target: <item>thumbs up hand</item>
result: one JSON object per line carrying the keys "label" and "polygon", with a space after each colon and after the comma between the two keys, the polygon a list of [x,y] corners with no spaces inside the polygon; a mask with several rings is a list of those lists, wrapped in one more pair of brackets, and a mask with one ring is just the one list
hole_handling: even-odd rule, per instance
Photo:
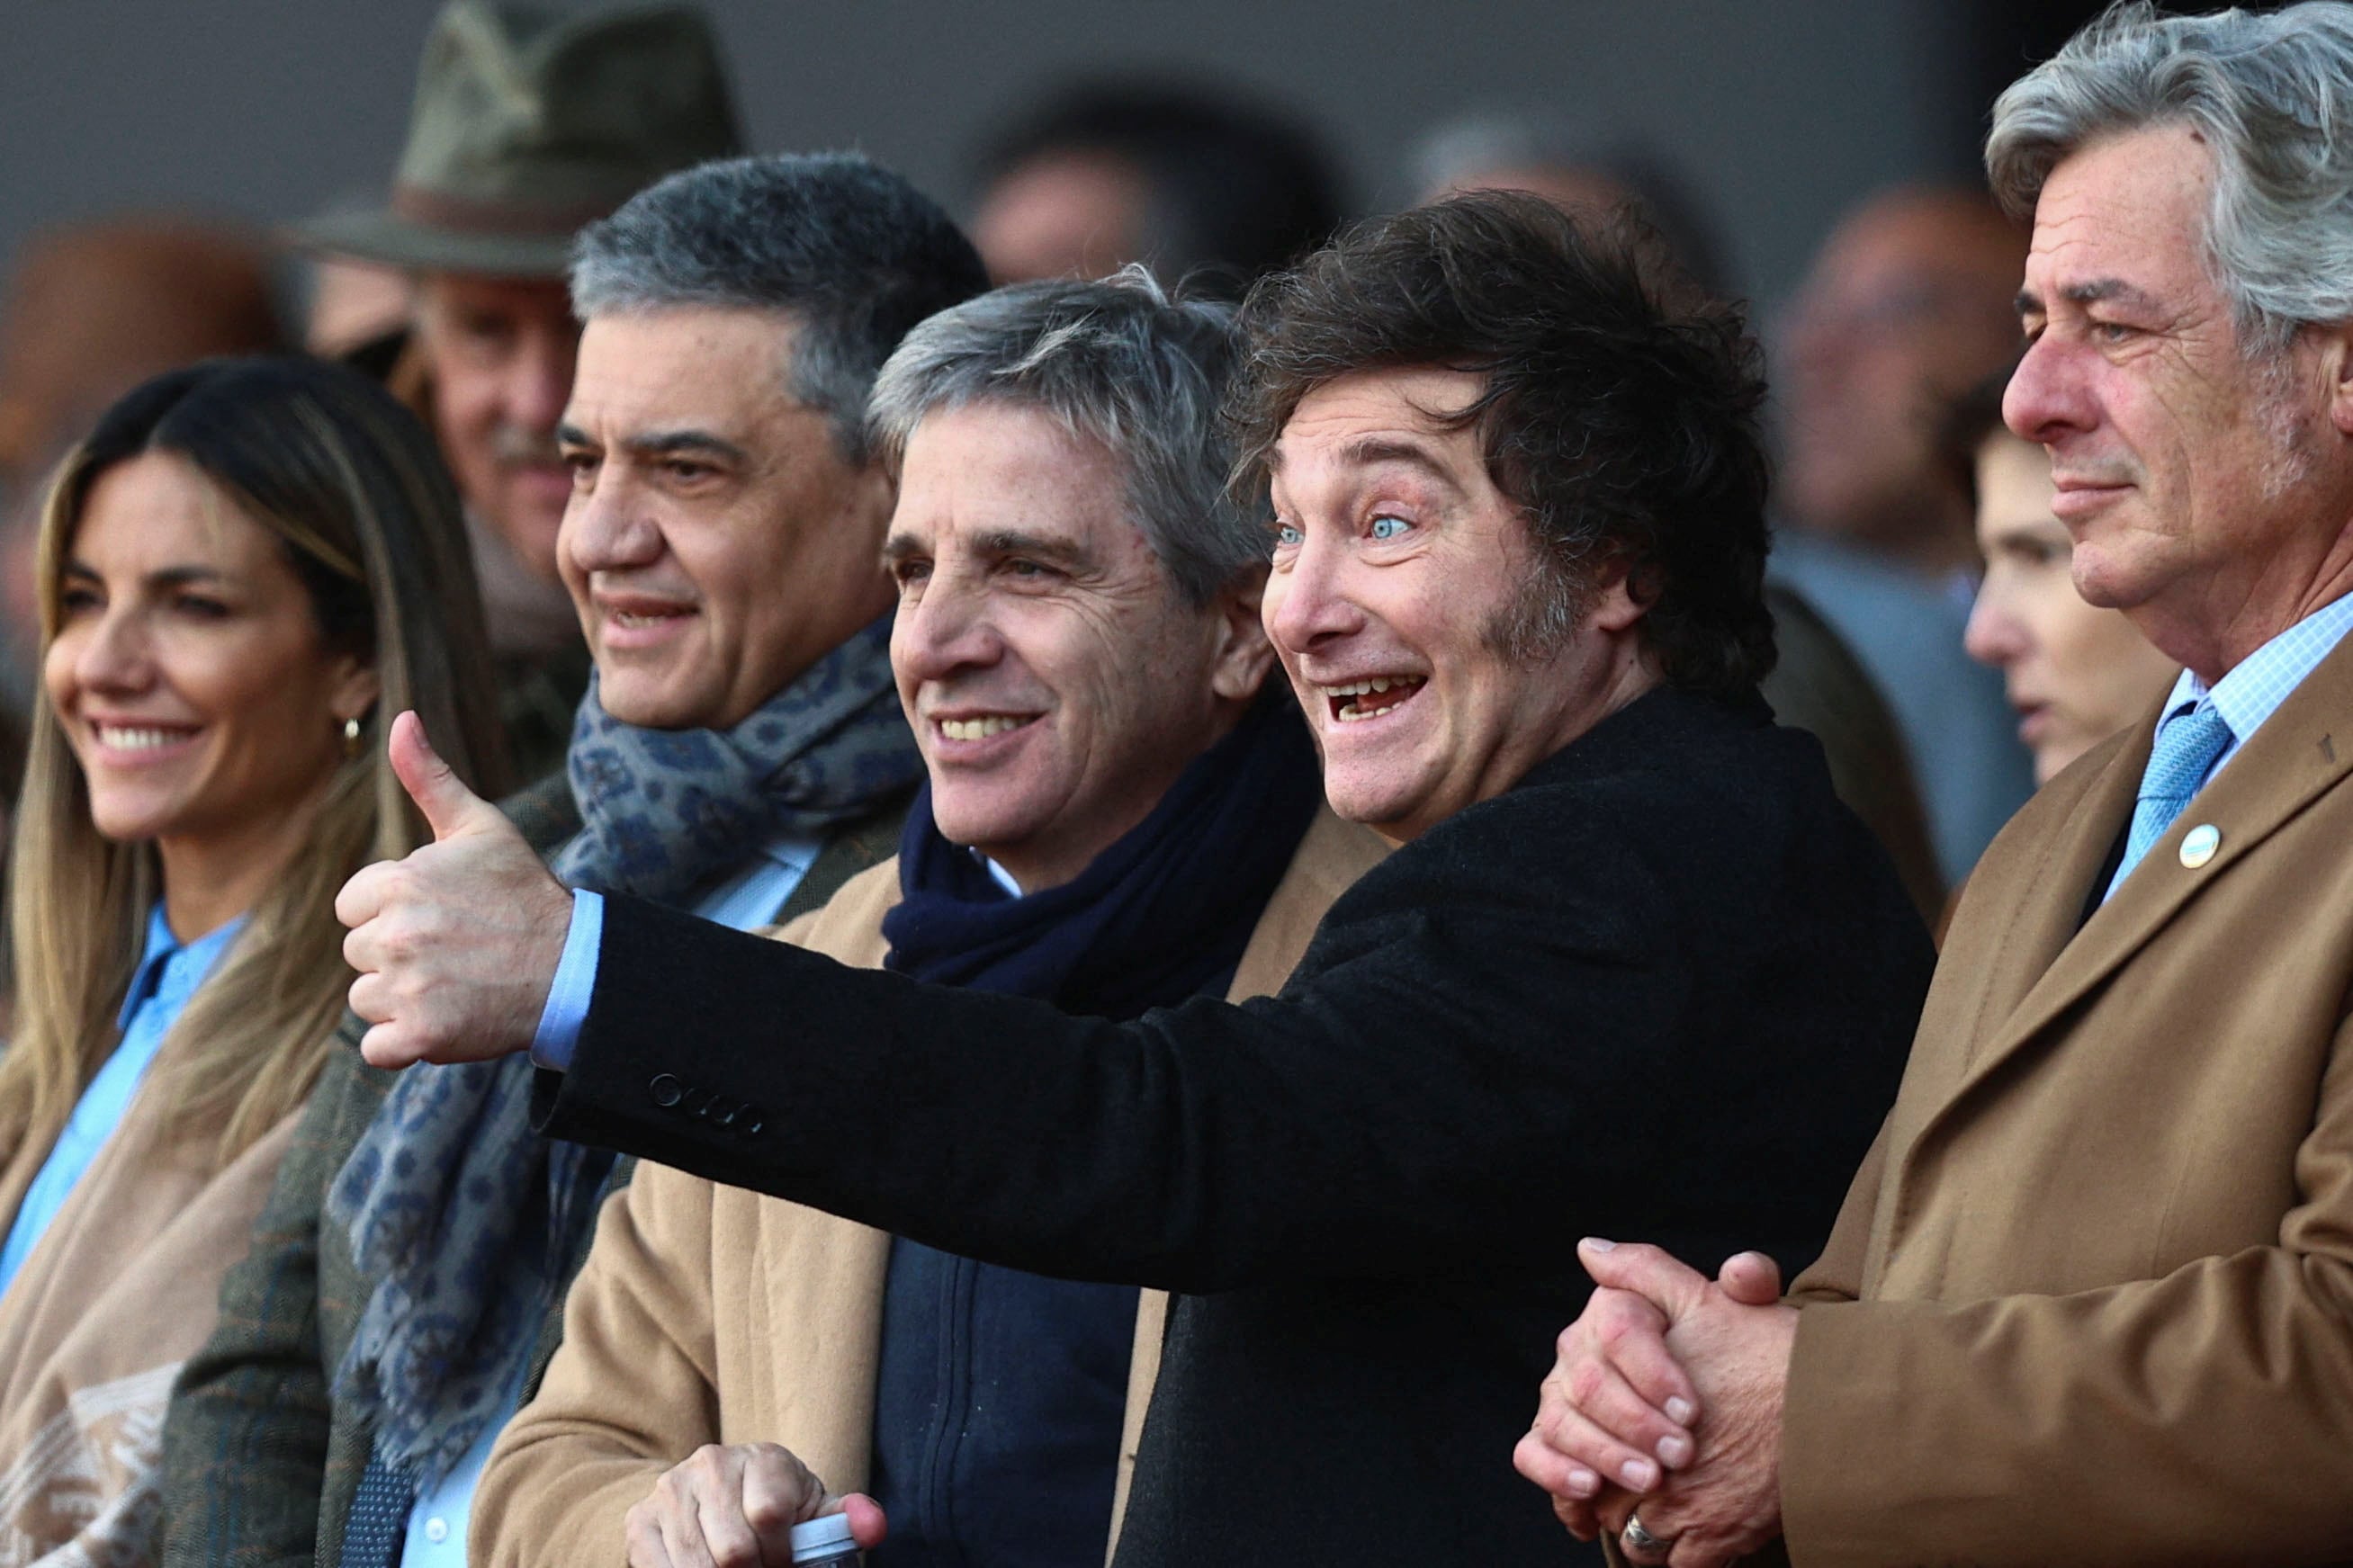
{"label": "thumbs up hand", "polygon": [[434,832],[435,840],[399,861],[380,862],[361,869],[338,894],[335,914],[348,929],[343,953],[358,974],[350,990],[351,1008],[372,1026],[363,1042],[364,1056],[376,1067],[486,1059],[529,1048],[554,975],[569,927],[572,900],[502,813],[473,794],[433,751],[415,713],[404,711],[392,725],[387,747],[390,764]]}

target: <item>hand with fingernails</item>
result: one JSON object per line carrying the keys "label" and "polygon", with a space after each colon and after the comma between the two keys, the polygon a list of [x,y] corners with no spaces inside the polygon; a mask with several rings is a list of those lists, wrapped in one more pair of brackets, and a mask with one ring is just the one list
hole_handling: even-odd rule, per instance
{"label": "hand with fingernails", "polygon": [[1656,1247],[1587,1239],[1578,1253],[1597,1286],[1582,1315],[1558,1337],[1556,1365],[1543,1384],[1536,1420],[1514,1454],[1519,1472],[1552,1495],[1556,1514],[1580,1541],[1612,1532],[1628,1562],[1683,1568],[1715,1568],[1760,1549],[1779,1533],[1778,1481],[1783,1397],[1798,1312],[1779,1302],[1779,1270],[1763,1253],[1744,1253],[1728,1259],[1714,1282]]}
{"label": "hand with fingernails", "polygon": [[628,1568],[782,1568],[792,1562],[791,1527],[822,1516],[847,1512],[855,1542],[862,1551],[880,1545],[887,1531],[881,1505],[861,1493],[837,1499],[795,1454],[774,1443],[705,1446],[663,1475],[650,1495],[629,1509],[624,1523]]}
{"label": "hand with fingernails", "polygon": [[357,975],[348,993],[351,1008],[371,1025],[363,1041],[363,1055],[377,1068],[491,1058],[530,1047],[570,926],[571,899],[503,813],[469,790],[432,749],[414,711],[396,717],[388,738],[388,762],[434,834],[434,840],[402,859],[366,866],[348,881],[336,899],[336,915],[349,930],[342,951]]}

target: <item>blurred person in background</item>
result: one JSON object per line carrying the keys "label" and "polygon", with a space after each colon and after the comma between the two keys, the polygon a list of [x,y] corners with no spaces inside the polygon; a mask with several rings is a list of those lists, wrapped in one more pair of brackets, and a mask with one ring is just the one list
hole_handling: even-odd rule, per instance
{"label": "blurred person in background", "polygon": [[[1385,852],[1377,837],[1324,810],[1314,750],[1293,700],[1266,683],[1275,660],[1257,612],[1268,569],[1262,530],[1223,493],[1229,455],[1219,404],[1236,356],[1229,310],[1208,302],[1171,302],[1146,274],[1016,286],[943,313],[913,332],[879,378],[869,422],[902,480],[886,552],[901,586],[892,662],[931,775],[893,862],[865,874],[790,939],[847,962],[1121,1018],[1203,994],[1271,995],[1292,969],[1325,907]],[[839,1490],[871,1490],[891,1522],[875,1567],[972,1562],[1101,1568],[1158,1369],[1166,1296],[987,1264],[784,1202],[649,1165],[609,1212],[571,1300],[565,1348],[490,1461],[475,1529],[475,1562],[522,1568],[653,1557],[651,1546],[759,1540],[764,1561],[783,1561],[790,1519],[760,1517],[762,1489],[812,1471]],[[1046,701],[1073,742],[1060,765],[1019,767],[972,714]]]}
{"label": "blurred person in background", "polygon": [[2010,432],[2002,421],[2001,401],[2010,375],[2005,372],[1981,384],[1955,405],[1946,432],[1948,458],[1973,498],[1985,570],[1968,626],[1967,647],[1972,657],[2003,672],[2022,741],[2033,753],[2037,784],[2047,783],[2084,752],[2141,718],[2174,683],[2181,666],[2154,647],[2120,610],[2088,605],[2073,585],[2072,537],[2052,510],[2056,492],[2048,452]]}
{"label": "blurred person in background", "polygon": [[354,867],[417,845],[416,822],[385,762],[384,721],[414,704],[449,739],[453,766],[498,788],[500,751],[481,625],[457,500],[425,431],[386,394],[354,373],[308,360],[213,361],[147,382],[108,410],[58,472],[40,527],[43,673],[13,855],[18,1014],[0,1084],[0,1561],[153,1562],[157,1548],[158,1435],[172,1375],[211,1328],[220,1275],[238,1256],[337,1024],[349,979],[332,911],[337,887]]}
{"label": "blurred person in background", "polygon": [[[581,234],[570,286],[584,328],[574,394],[556,427],[575,483],[557,551],[596,666],[575,728],[561,805],[505,813],[567,884],[638,894],[736,930],[761,927],[817,909],[848,877],[890,855],[922,770],[887,658],[892,589],[880,559],[894,485],[864,440],[864,404],[877,371],[909,327],[986,287],[980,258],[939,207],[898,177],[850,154],[722,161],[667,177]],[[527,1064],[394,1076],[364,1067],[352,1040],[331,1059],[243,1261],[225,1283],[219,1331],[189,1363],[165,1432],[168,1563],[286,1562],[460,1568],[476,1479],[501,1425],[535,1384],[554,1344],[550,1321],[585,1253],[599,1195],[628,1176],[608,1156],[533,1131]]]}
{"label": "blurred person in background", "polygon": [[554,434],[571,388],[579,332],[563,279],[573,234],[664,174],[740,150],[740,136],[715,38],[699,10],[666,5],[566,15],[492,0],[453,0],[438,16],[423,53],[407,142],[383,209],[329,213],[296,227],[296,239],[316,251],[400,269],[410,280],[414,314],[404,343],[360,351],[363,359],[392,362],[387,384],[428,419],[466,502],[497,660],[502,710],[520,777],[533,778],[561,766],[589,663],[557,566],[555,541],[572,484]]}
{"label": "blurred person in background", "polygon": [[982,155],[972,234],[996,282],[1108,276],[1131,262],[1144,262],[1163,282],[1237,298],[1256,279],[1324,241],[1345,215],[1340,178],[1327,153],[1306,129],[1276,111],[1211,89],[1150,80],[1101,80],[1068,85],[995,134]]}
{"label": "blurred person in background", "polygon": [[[410,275],[400,268],[346,255],[311,250],[301,257],[307,271],[301,333],[303,349],[321,357],[343,360],[381,379],[388,378],[407,342],[409,325],[415,310]],[[349,195],[326,207],[324,216],[343,216],[370,211],[381,204],[379,195]]]}
{"label": "blurred person in background", "polygon": [[[310,352],[326,358],[344,360],[387,377],[406,338],[406,325],[415,309],[406,276],[396,268],[335,257],[320,257],[313,260],[308,305],[303,324],[303,346]],[[371,348],[388,361],[380,369],[368,361]]]}
{"label": "blurred person in background", "polygon": [[1669,258],[1693,283],[1711,297],[1730,298],[1733,290],[1718,226],[1682,173],[1658,150],[1620,132],[1605,133],[1557,114],[1485,112],[1444,122],[1424,135],[1409,158],[1417,205],[1471,190],[1522,190],[1569,210],[1612,212],[1630,208],[1654,231]]}
{"label": "blurred person in background", "polygon": [[1957,396],[2013,359],[2019,341],[2013,302],[2026,255],[2024,233],[1978,192],[1906,188],[1878,195],[1848,216],[1820,250],[1792,312],[1778,367],[1785,453],[1779,474],[1774,574],[1798,589],[1858,654],[1901,723],[1947,881],[1957,883],[2032,787],[2032,768],[1997,677],[1968,658],[1962,641],[1978,568],[1968,500],[1939,455],[1941,415]]}
{"label": "blurred person in background", "polygon": [[[1727,297],[1715,226],[1665,157],[1636,142],[1601,137],[1556,116],[1490,114],[1445,124],[1426,136],[1410,162],[1422,203],[1475,190],[1525,190],[1577,215],[1634,230],[1633,237],[1655,251],[1655,266],[1711,297]],[[1759,687],[1779,722],[1812,732],[1824,747],[1836,790],[1886,847],[1924,919],[1936,918],[1947,887],[1902,732],[1885,700],[1846,643],[1793,585],[1768,576],[1764,594],[1775,624],[1778,658]]]}

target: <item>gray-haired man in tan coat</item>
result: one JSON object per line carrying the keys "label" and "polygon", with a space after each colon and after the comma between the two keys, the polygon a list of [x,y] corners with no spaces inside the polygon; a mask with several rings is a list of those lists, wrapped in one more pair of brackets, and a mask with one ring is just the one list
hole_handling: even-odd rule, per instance
{"label": "gray-haired man in tan coat", "polygon": [[[1140,274],[1110,283],[1046,283],[999,291],[944,312],[912,331],[878,380],[869,423],[902,485],[884,554],[900,590],[892,662],[929,773],[896,858],[861,875],[783,936],[842,961],[1119,1018],[1198,994],[1263,996],[1280,988],[1328,905],[1383,853],[1379,839],[1324,808],[1314,749],[1288,696],[1262,689],[1273,657],[1257,614],[1266,552],[1260,533],[1224,495],[1215,408],[1233,353],[1224,308],[1171,301]],[[1017,1541],[1031,1560],[1094,1564],[1109,1552],[1158,1360],[1165,1297],[980,1265],[817,1211],[649,1165],[610,1204],[567,1306],[565,1344],[490,1458],[472,1520],[472,1560],[507,1565],[786,1562],[791,1524],[850,1488],[875,1491],[902,1545],[990,1561]],[[712,1099],[712,1119],[773,1115]]]}
{"label": "gray-haired man in tan coat", "polygon": [[[1987,157],[1997,194],[2036,223],[2020,306],[2030,344],[2006,399],[2008,425],[2050,449],[2079,591],[2126,614],[2186,671],[2162,706],[2055,778],[1988,850],[1957,909],[1901,1093],[1820,1260],[1777,1303],[1769,1269],[1744,1256],[1713,1283],[1646,1247],[1588,1243],[1583,1258],[1604,1289],[1568,1332],[1519,1463],[1581,1535],[1606,1527],[1627,1560],[1704,1568],[1774,1543],[1798,1564],[2353,1563],[2353,5],[2316,0],[2274,13],[2165,20],[2138,6],[2113,13],[2009,90],[1997,107]],[[1674,1457],[1662,1485],[1635,1498],[1615,1483],[1664,1442]]]}

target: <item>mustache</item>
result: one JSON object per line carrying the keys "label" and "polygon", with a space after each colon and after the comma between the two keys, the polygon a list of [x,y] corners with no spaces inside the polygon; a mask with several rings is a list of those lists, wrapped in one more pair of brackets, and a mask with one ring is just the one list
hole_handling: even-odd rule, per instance
{"label": "mustache", "polygon": [[503,422],[491,434],[491,454],[501,466],[541,465],[559,465],[562,461],[561,450],[552,429],[542,430]]}
{"label": "mustache", "polygon": [[2105,486],[2129,485],[2138,483],[2142,476],[2139,465],[2128,459],[2117,458],[2092,458],[2071,461],[2054,468],[2053,484]]}

